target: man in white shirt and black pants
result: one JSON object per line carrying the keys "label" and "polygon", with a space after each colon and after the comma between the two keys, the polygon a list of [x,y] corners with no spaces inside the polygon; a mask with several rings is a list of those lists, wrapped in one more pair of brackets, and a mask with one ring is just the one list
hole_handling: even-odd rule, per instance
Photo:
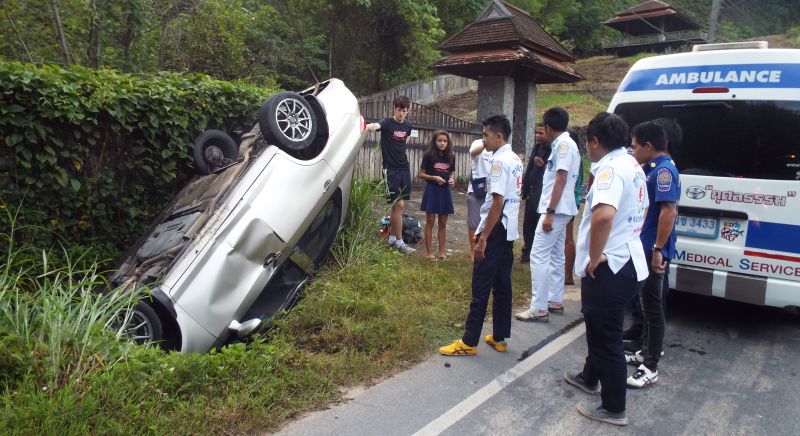
{"label": "man in white shirt and black pants", "polygon": [[518,237],[518,222],[521,180],[524,168],[520,159],[512,150],[508,140],[511,133],[511,124],[505,116],[495,115],[482,122],[485,149],[492,153],[491,167],[487,179],[487,192],[486,199],[480,209],[480,221],[475,234],[477,240],[473,250],[472,299],[462,338],[438,349],[441,354],[451,356],[466,356],[475,355],[488,305],[489,295],[493,292],[493,332],[484,338],[486,343],[500,353],[507,351],[506,338],[510,338],[512,301],[511,273],[514,260],[513,243]]}
{"label": "man in white shirt and black pants", "polygon": [[514,315],[520,321],[548,322],[550,312],[563,313],[565,251],[566,227],[577,213],[577,207],[573,193],[580,167],[580,154],[575,143],[567,132],[569,117],[567,111],[559,107],[547,109],[543,116],[544,132],[544,140],[551,143],[551,152],[546,162],[538,211],[541,215],[538,222],[530,253],[530,263],[532,296],[529,309]]}
{"label": "man in white shirt and black pants", "polygon": [[645,176],[637,161],[626,152],[628,125],[616,115],[603,112],[594,117],[587,127],[587,151],[592,162],[593,183],[587,197],[587,208],[580,226],[576,252],[575,273],[582,278],[581,285],[582,312],[585,320],[588,355],[582,372],[574,373],[566,372],[564,377],[567,382],[590,394],[601,394],[601,404],[597,408],[578,404],[578,412],[591,419],[617,425],[627,425],[626,406],[626,382],[627,374],[622,335],[625,308],[637,294],[648,274],[648,267],[640,236],[648,201]]}

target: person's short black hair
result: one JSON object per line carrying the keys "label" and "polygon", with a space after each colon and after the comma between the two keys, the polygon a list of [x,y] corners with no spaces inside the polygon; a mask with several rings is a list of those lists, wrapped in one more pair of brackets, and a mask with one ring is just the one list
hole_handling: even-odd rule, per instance
{"label": "person's short black hair", "polygon": [[505,115],[495,115],[490,117],[489,117],[482,122],[482,127],[488,127],[491,132],[496,133],[501,133],[504,135],[504,139],[505,139],[507,143],[511,134],[511,123]]}
{"label": "person's short black hair", "polygon": [[655,150],[662,152],[667,150],[667,135],[663,128],[653,121],[646,121],[636,125],[631,132],[631,136],[636,138],[639,144],[643,145],[648,142],[652,145]]}
{"label": "person's short black hair", "polygon": [[683,134],[682,129],[678,123],[672,119],[662,117],[652,121],[664,129],[668,141],[666,151],[673,153],[679,148],[682,142]]}
{"label": "person's short black hair", "polygon": [[573,128],[568,128],[567,131],[570,137],[575,143],[579,151],[579,153],[583,154],[585,150],[584,149],[584,145],[577,130]]}
{"label": "person's short black hair", "polygon": [[620,116],[606,112],[600,112],[589,123],[586,134],[587,140],[591,138],[596,137],[601,146],[610,151],[619,148],[626,147],[628,143],[628,125]]}
{"label": "person's short black hair", "polygon": [[407,96],[403,95],[400,95],[395,98],[393,104],[394,102],[394,108],[398,108],[405,109],[410,108],[410,100]]}
{"label": "person's short black hair", "polygon": [[543,118],[543,124],[551,127],[554,131],[562,132],[566,131],[569,121],[569,117],[568,112],[564,109],[560,107],[553,107],[544,112]]}

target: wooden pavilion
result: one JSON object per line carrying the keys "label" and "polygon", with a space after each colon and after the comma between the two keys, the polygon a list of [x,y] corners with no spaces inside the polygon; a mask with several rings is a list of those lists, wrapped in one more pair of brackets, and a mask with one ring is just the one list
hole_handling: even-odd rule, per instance
{"label": "wooden pavilion", "polygon": [[491,0],[476,20],[445,41],[440,47],[447,55],[433,64],[433,68],[439,72],[475,79],[479,81],[478,121],[482,120],[491,115],[504,113],[512,122],[512,146],[519,154],[534,145],[536,84],[557,83],[574,83],[584,78],[565,63],[575,62],[575,57],[536,22],[534,18],[523,10],[501,0]]}
{"label": "wooden pavilion", "polygon": [[662,52],[688,45],[706,43],[708,36],[702,26],[689,16],[669,4],[656,0],[650,0],[617,13],[615,17],[602,23],[618,31],[621,35],[620,39],[602,44],[605,52],[621,56],[626,56],[641,52]]}

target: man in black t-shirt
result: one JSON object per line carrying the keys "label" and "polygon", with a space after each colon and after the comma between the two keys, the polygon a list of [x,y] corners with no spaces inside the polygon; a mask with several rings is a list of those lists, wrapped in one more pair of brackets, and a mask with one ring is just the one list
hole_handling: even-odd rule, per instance
{"label": "man in black t-shirt", "polygon": [[405,96],[398,96],[394,101],[393,117],[383,119],[378,122],[367,125],[367,131],[380,131],[380,144],[384,171],[389,192],[388,201],[393,204],[390,219],[390,234],[388,243],[402,253],[411,254],[416,250],[405,244],[402,238],[403,223],[402,216],[404,208],[404,200],[410,198],[411,183],[410,166],[406,154],[406,143],[411,133],[412,127],[406,120],[410,106],[410,100]]}
{"label": "man in black t-shirt", "polygon": [[530,263],[530,252],[536,228],[540,215],[537,210],[542,191],[542,183],[545,170],[544,166],[551,152],[550,142],[544,139],[544,127],[541,122],[536,126],[535,135],[535,139],[536,143],[529,159],[523,178],[523,184],[521,197],[525,203],[523,223],[523,239],[524,243],[519,261],[521,263]]}

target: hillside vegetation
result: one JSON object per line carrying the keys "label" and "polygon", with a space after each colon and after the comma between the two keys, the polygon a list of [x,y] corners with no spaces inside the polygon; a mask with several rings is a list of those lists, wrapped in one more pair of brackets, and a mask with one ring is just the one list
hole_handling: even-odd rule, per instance
{"label": "hillside vegetation", "polygon": [[[655,55],[651,53],[641,53],[634,56],[617,58],[613,56],[592,56],[578,60],[572,67],[586,79],[575,84],[547,84],[537,86],[536,111],[539,115],[549,107],[558,106],[564,107],[570,114],[572,125],[586,125],[596,113],[606,110],[618,86],[631,66],[640,59]],[[472,122],[477,123],[477,108],[478,96],[476,91],[463,94],[432,103],[431,107],[459,118]],[[800,48],[800,28],[786,34],[755,37],[749,39],[767,41],[770,48]]]}

